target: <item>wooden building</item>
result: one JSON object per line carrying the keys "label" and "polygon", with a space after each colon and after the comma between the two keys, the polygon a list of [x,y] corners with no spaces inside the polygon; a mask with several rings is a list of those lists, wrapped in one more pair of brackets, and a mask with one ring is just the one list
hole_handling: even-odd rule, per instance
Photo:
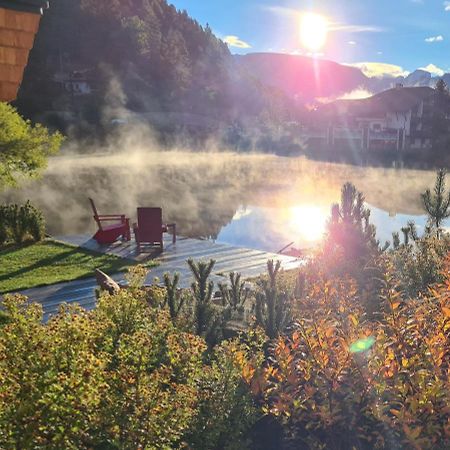
{"label": "wooden building", "polygon": [[33,46],[35,36],[38,30],[40,19],[44,9],[48,8],[48,0],[0,0],[0,101],[8,102],[15,99],[21,82],[30,51]]}

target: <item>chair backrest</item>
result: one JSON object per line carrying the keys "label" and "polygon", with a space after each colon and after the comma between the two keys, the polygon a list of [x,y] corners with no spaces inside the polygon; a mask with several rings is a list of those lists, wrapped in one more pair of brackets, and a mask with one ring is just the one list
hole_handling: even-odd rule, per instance
{"label": "chair backrest", "polygon": [[94,214],[94,218],[97,223],[100,230],[102,229],[101,222],[99,219],[97,210],[94,202],[92,198],[89,198],[89,201]]}
{"label": "chair backrest", "polygon": [[138,207],[137,210],[137,216],[139,233],[139,237],[141,241],[148,242],[162,242],[163,237],[162,224],[162,208],[158,207]]}

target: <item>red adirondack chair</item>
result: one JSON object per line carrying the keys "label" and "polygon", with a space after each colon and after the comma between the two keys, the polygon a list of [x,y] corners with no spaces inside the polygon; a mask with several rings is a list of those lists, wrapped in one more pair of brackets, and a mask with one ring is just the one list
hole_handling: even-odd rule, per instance
{"label": "red adirondack chair", "polygon": [[105,215],[99,215],[94,202],[92,198],[89,198],[94,215],[94,218],[98,225],[98,229],[93,238],[100,244],[109,244],[114,242],[121,236],[124,240],[129,241],[130,239],[130,226],[129,219],[124,215],[119,214]]}
{"label": "red adirondack chair", "polygon": [[159,207],[139,207],[137,210],[137,218],[138,222],[133,225],[134,232],[137,245],[138,252],[141,252],[141,244],[146,243],[153,245],[159,245],[162,252],[163,250],[163,233],[168,231],[169,228],[172,229],[172,243],[176,242],[176,223],[167,224],[163,224],[162,219],[162,209]]}

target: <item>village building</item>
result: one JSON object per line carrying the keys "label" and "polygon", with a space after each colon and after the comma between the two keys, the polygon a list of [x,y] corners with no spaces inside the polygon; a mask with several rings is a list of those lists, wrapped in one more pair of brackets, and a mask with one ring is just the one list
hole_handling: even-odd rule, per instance
{"label": "village building", "polygon": [[306,131],[309,146],[319,145],[334,148],[354,148],[360,150],[374,151],[379,150],[403,151],[410,150],[426,150],[431,148],[432,144],[430,125],[434,98],[434,90],[429,87],[405,87],[398,85],[394,88],[365,99],[353,100],[340,100],[321,106],[315,113],[314,126],[310,126]]}

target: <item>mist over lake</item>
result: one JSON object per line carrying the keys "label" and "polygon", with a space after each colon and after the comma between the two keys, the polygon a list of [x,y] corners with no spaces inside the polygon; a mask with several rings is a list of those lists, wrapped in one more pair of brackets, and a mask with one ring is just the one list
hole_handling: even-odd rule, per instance
{"label": "mist over lake", "polygon": [[426,222],[420,202],[420,193],[433,185],[435,173],[431,171],[357,166],[311,161],[304,158],[288,158],[270,155],[176,151],[137,151],[132,153],[85,156],[62,156],[51,159],[43,179],[28,182],[20,189],[11,189],[2,195],[2,201],[21,202],[29,199],[44,211],[48,232],[53,235],[94,232],[96,228],[87,198],[92,197],[101,213],[125,213],[134,220],[137,206],[162,206],[165,220],[176,223],[181,236],[202,237],[244,246],[272,251],[277,251],[291,242],[302,248],[312,246],[320,240],[333,203],[339,202],[341,186],[348,180],[364,193],[368,205],[372,211],[371,221],[376,225],[379,239],[383,242],[391,239],[391,231],[397,231],[410,220],[414,220],[421,232]]}

